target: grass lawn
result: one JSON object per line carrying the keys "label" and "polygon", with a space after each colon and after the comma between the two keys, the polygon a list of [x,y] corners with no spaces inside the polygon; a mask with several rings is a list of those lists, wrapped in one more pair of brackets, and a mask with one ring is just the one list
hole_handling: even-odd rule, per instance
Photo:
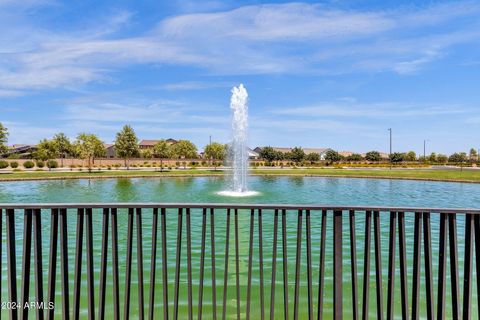
{"label": "grass lawn", "polygon": [[[428,180],[437,180],[480,183],[480,170],[442,170],[420,169],[403,169],[399,170],[379,169],[329,169],[314,168],[310,169],[251,169],[251,175],[267,175],[286,176],[290,175],[301,176],[331,176],[361,178],[382,178]],[[0,181],[17,180],[63,179],[92,178],[141,177],[196,176],[205,176],[222,175],[225,173],[220,170],[215,171],[202,169],[188,170],[175,170],[166,172],[133,170],[128,171],[124,170],[115,170],[89,173],[88,171],[62,172],[35,171],[25,172],[0,173]]]}

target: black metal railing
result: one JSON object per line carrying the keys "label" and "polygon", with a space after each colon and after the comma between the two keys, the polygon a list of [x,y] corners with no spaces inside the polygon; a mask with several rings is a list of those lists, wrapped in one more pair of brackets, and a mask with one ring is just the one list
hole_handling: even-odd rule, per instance
{"label": "black metal railing", "polygon": [[[0,204],[2,238],[6,239],[0,248],[2,262],[0,286],[8,284],[8,296],[1,295],[2,313],[8,311],[10,319],[27,319],[30,313],[35,313],[36,319],[60,317],[64,319],[99,318],[129,319],[130,315],[140,319],[217,318],[298,318],[319,319],[323,317],[363,319],[372,318],[438,318],[469,319],[480,306],[480,293],[472,312],[472,287],[476,278],[476,293],[480,291],[480,237],[480,210],[419,208],[316,206],[304,205],[181,204],[119,203],[115,204]],[[375,269],[375,304],[370,303],[370,261],[373,252]],[[32,261],[33,269],[34,300],[30,292]],[[60,295],[57,289],[57,264],[60,268]],[[248,236],[248,251],[243,245],[243,235]],[[42,232],[49,232],[49,242],[44,242]],[[447,255],[449,259],[449,282],[447,291]],[[382,249],[383,239],[388,239],[388,250]],[[382,269],[382,260],[387,256],[387,270]],[[459,277],[459,268],[463,263],[463,282]],[[363,253],[356,254],[358,243],[363,246]],[[86,255],[86,288],[83,260]],[[239,217],[248,223],[239,227]],[[473,267],[475,241],[476,273]],[[136,282],[131,278],[136,268]],[[137,307],[133,301],[132,295],[136,295]],[[48,273],[45,279],[44,270],[48,265]],[[33,300],[37,305],[24,305]],[[459,256],[459,244],[464,254]],[[205,296],[207,286],[211,296]],[[34,257],[31,261],[32,241]],[[296,256],[288,256],[292,249]],[[360,262],[364,270],[357,270]],[[368,312],[373,304],[375,312]],[[372,249],[372,222],[374,244]],[[147,229],[152,235],[143,235]],[[43,287],[46,279],[46,297]],[[333,274],[326,277],[327,269]],[[399,275],[399,285],[394,282]]]}

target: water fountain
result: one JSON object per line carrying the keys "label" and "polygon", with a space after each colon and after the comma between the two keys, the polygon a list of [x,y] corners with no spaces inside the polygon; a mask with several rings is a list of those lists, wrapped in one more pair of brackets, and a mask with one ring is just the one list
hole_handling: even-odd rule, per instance
{"label": "water fountain", "polygon": [[229,160],[232,166],[232,172],[230,184],[230,190],[222,191],[218,194],[228,196],[250,196],[258,194],[257,192],[248,190],[248,165],[249,159],[247,142],[248,124],[248,107],[247,103],[248,97],[248,93],[242,83],[237,87],[233,87],[230,105],[233,113],[232,122],[232,133],[233,137],[229,152]]}

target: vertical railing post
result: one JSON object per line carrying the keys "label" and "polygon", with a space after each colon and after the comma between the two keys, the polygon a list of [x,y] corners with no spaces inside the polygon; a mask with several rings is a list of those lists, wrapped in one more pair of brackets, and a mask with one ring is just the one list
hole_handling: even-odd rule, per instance
{"label": "vertical railing post", "polygon": [[128,218],[127,237],[126,264],[125,275],[125,279],[124,310],[124,320],[128,320],[130,315],[130,304],[131,282],[132,256],[133,234],[134,212],[134,208],[128,208]]}
{"label": "vertical railing post", "polygon": [[334,237],[334,273],[333,277],[334,285],[334,319],[343,319],[343,306],[342,283],[342,269],[343,263],[342,258],[342,211],[336,210],[334,213],[334,231],[333,229]]}
{"label": "vertical railing post", "polygon": [[301,250],[302,228],[302,223],[303,211],[298,209],[297,220],[297,232],[296,236],[297,240],[296,247],[296,259],[295,280],[294,303],[294,319],[296,320],[298,319],[299,305],[300,277],[301,259]]}
{"label": "vertical railing post", "polygon": [[[15,228],[14,209],[6,209],[6,229],[7,251],[8,281],[9,297],[9,301],[13,302],[17,302],[17,290],[16,263],[16,259],[15,236]],[[17,319],[17,308],[10,308],[9,312],[10,316],[10,319]]]}
{"label": "vertical railing post", "polygon": [[[21,298],[20,302],[23,306],[24,304],[29,302],[30,274],[31,257],[32,225],[32,209],[24,209],[24,227],[23,246],[22,269],[22,277]],[[28,316],[29,308],[21,308],[21,319],[28,320]]]}
{"label": "vertical railing post", "polygon": [[440,217],[439,244],[439,251],[438,274],[437,309],[437,315],[438,319],[445,319],[445,308],[446,300],[445,302],[446,274],[446,258],[447,254],[446,249],[446,243],[448,231],[447,218],[447,214],[441,212]]}
{"label": "vertical railing post", "polygon": [[399,244],[399,249],[400,271],[401,293],[402,317],[403,319],[408,320],[409,315],[408,298],[407,264],[406,253],[405,227],[405,218],[404,212],[398,212],[398,222]]}
{"label": "vertical railing post", "polygon": [[181,259],[182,236],[182,223],[183,217],[182,208],[178,209],[177,232],[177,238],[176,257],[175,272],[174,295],[174,314],[173,319],[176,320],[178,319],[178,314],[179,292],[180,277]]}
{"label": "vertical railing post", "polygon": [[448,214],[449,230],[448,234],[449,236],[449,245],[450,253],[449,257],[450,263],[451,292],[452,304],[452,319],[459,319],[460,311],[460,301],[459,297],[460,293],[459,286],[458,261],[457,240],[456,214]]}
{"label": "vertical railing post", "polygon": [[322,209],[321,224],[320,249],[319,270],[318,293],[317,316],[317,320],[321,320],[323,315],[323,311],[324,279],[325,260],[326,252],[326,233],[327,211]]}
{"label": "vertical railing post", "polygon": [[109,217],[109,209],[104,207],[102,215],[103,217],[102,228],[102,249],[101,254],[100,277],[99,298],[98,319],[105,319],[105,308],[106,286],[107,266],[108,244],[108,233],[109,225],[108,227]]}
{"label": "vertical railing post", "polygon": [[379,212],[375,210],[374,215],[374,232],[375,254],[375,264],[376,286],[377,313],[377,320],[383,320],[383,288],[382,275],[381,252],[380,225]]}
{"label": "vertical railing post", "polygon": [[283,299],[284,297],[283,303],[284,319],[289,319],[289,308],[288,304],[289,300],[288,295],[288,265],[287,246],[286,215],[286,210],[282,210],[282,257],[283,279]]}
{"label": "vertical railing post", "polygon": [[[202,217],[201,238],[200,263],[199,282],[198,305],[198,314],[197,319],[200,320],[202,319],[203,299],[203,293],[204,273],[205,259],[206,237],[206,229],[207,209],[203,207],[202,213]],[[238,265],[238,260],[237,263]]]}
{"label": "vertical railing post", "polygon": [[143,264],[143,247],[142,243],[143,239],[142,232],[142,208],[136,208],[136,218],[137,252],[137,265],[138,299],[138,320],[144,320],[144,311],[145,307],[144,300],[144,295]]}
{"label": "vertical railing post", "polygon": [[68,248],[67,213],[67,209],[62,208],[60,211],[60,241],[61,249],[60,247],[61,257],[61,272],[62,294],[62,319],[67,320],[70,318],[69,297],[69,278],[68,255]]}
{"label": "vertical railing post", "polygon": [[363,284],[362,307],[362,320],[367,320],[369,317],[369,298],[370,276],[370,259],[371,237],[371,211],[366,211],[365,222],[365,229],[364,252],[364,265]]}
{"label": "vertical railing post", "polygon": [[250,312],[251,294],[251,290],[252,270],[253,248],[254,223],[254,209],[251,209],[250,216],[250,220],[249,241],[249,248],[248,255],[249,253],[248,264],[247,286],[247,291],[246,312],[246,320],[250,320]]}
{"label": "vertical railing post", "polygon": [[357,267],[356,262],[357,264],[356,251],[356,244],[355,221],[355,211],[351,209],[349,213],[350,222],[349,226],[350,228],[350,241],[351,267],[352,289],[353,319],[356,320],[358,319],[358,296],[357,273]]}
{"label": "vertical railing post", "polygon": [[81,282],[82,257],[83,241],[84,213],[84,209],[80,207],[77,211],[76,236],[76,251],[75,260],[74,281],[73,304],[73,319],[76,320],[80,318],[80,304]]}
{"label": "vertical railing post", "polygon": [[115,320],[120,320],[120,314],[119,281],[119,272],[118,249],[118,237],[117,214],[117,208],[111,208],[111,219],[112,241],[112,264],[113,296],[113,315]]}
{"label": "vertical railing post", "polygon": [[161,242],[162,248],[162,276],[163,298],[163,311],[164,319],[169,319],[168,306],[168,277],[167,254],[167,239],[166,230],[167,232],[166,225],[166,208],[161,208],[161,238],[162,244]]}
{"label": "vertical railing post", "polygon": [[149,306],[149,320],[154,320],[154,308],[155,304],[154,302],[155,298],[156,270],[157,245],[158,217],[158,208],[154,208],[153,211],[152,235],[151,261],[150,278],[150,283]]}
{"label": "vertical railing post", "polygon": [[[33,209],[33,220],[34,242],[34,248],[35,270],[35,280],[36,296],[36,300],[39,304],[44,302],[43,293],[43,273],[42,244],[41,221],[41,209]],[[36,320],[44,320],[44,312],[43,308],[37,308],[36,313]],[[1,214],[0,219],[1,221]],[[1,240],[1,233],[0,238]],[[0,226],[1,229],[1,223]],[[0,254],[1,257],[1,251]]]}
{"label": "vertical railing post", "polygon": [[433,292],[433,279],[432,264],[431,241],[430,218],[430,212],[423,212],[424,242],[425,266],[426,294],[427,310],[427,316],[430,320],[434,318],[434,306],[433,299],[434,301]]}
{"label": "vertical railing post", "polygon": [[414,235],[414,245],[413,268],[413,275],[412,282],[413,280],[412,289],[412,319],[415,320],[419,318],[419,306],[420,302],[419,300],[420,278],[421,256],[421,243],[422,223],[421,225],[422,217],[422,212],[415,212]]}
{"label": "vertical railing post", "polygon": [[230,228],[230,209],[227,209],[226,233],[225,238],[226,239],[225,244],[225,250],[224,271],[224,275],[223,294],[223,298],[222,319],[225,320],[226,318],[227,301],[228,277],[229,252]]}
{"label": "vertical railing post", "polygon": [[467,213],[465,221],[465,247],[464,270],[464,276],[463,299],[463,319],[468,320],[471,318],[471,301],[472,279],[472,274],[473,240],[473,215]]}
{"label": "vertical railing post", "polygon": [[[56,273],[57,257],[58,235],[58,209],[52,209],[51,212],[50,245],[49,259],[48,282],[48,287],[47,302],[49,305],[55,303],[55,295]],[[48,319],[52,320],[54,317],[55,308],[49,308],[48,311]]]}
{"label": "vertical railing post", "polygon": [[387,319],[392,320],[394,317],[394,303],[395,303],[394,299],[395,277],[395,267],[396,245],[396,226],[397,212],[391,212],[390,215],[389,245],[388,277],[387,310]]}
{"label": "vertical railing post", "polygon": [[211,249],[211,266],[212,288],[212,316],[213,320],[217,319],[216,293],[216,266],[215,261],[216,263],[215,252],[215,231],[214,220],[215,222],[214,215],[214,210],[212,207],[210,210],[210,227]]}
{"label": "vertical railing post", "polygon": [[275,292],[276,272],[276,268],[277,250],[278,228],[278,209],[275,209],[274,216],[273,242],[272,255],[272,269],[271,284],[270,307],[270,320],[274,320],[275,304]]}

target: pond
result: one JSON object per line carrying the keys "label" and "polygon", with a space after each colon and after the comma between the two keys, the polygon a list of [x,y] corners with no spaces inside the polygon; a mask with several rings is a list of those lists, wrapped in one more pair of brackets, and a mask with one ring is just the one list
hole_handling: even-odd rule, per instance
{"label": "pond", "polygon": [[[250,189],[260,192],[257,196],[236,198],[217,195],[227,183],[222,177],[191,177],[34,181],[0,182],[0,202],[6,203],[105,202],[168,202],[277,203],[334,205],[480,208],[480,184],[395,180],[306,177],[269,177],[250,177]],[[241,305],[243,317],[245,312],[250,216],[247,212],[239,211],[239,234]],[[217,313],[221,312],[223,293],[223,280],[226,220],[222,211],[215,215],[215,234],[217,282]],[[333,256],[332,221],[330,216],[327,220],[327,249],[325,273],[324,317],[331,318],[333,305]],[[200,258],[201,211],[195,209],[192,213],[192,255],[194,316],[196,312]],[[265,212],[263,218],[263,241],[265,270],[265,308],[269,310],[273,219],[273,212]],[[173,278],[175,267],[177,220],[175,212],[169,211],[167,215],[167,246],[169,281],[169,303],[173,307]],[[288,271],[290,299],[293,299],[294,284],[296,228],[296,212],[287,212]],[[344,268],[343,275],[344,287],[344,317],[351,318],[351,286],[349,261],[348,219],[344,219]],[[123,304],[127,224],[126,211],[119,210],[120,300]],[[314,289],[314,301],[316,301],[319,258],[320,224],[319,212],[312,212],[312,249]],[[233,230],[230,234],[229,282],[227,305],[227,314],[232,318],[236,318]],[[356,223],[357,264],[360,299],[363,277],[364,216],[359,212]],[[151,240],[151,211],[146,210],[143,216],[143,228],[145,280],[149,280]],[[381,217],[382,264],[384,304],[386,300],[388,249],[388,215]],[[76,212],[71,209],[68,213],[68,230],[70,274],[70,289],[73,290],[73,264],[75,256],[75,242]],[[101,236],[101,212],[96,210],[93,218],[95,278],[98,285]],[[406,217],[407,255],[409,282],[409,297],[411,297],[413,241],[413,215],[409,213]],[[208,318],[211,313],[210,247],[207,243],[206,254],[204,298],[204,317]],[[434,289],[437,285],[439,224],[437,215],[431,214]],[[50,215],[44,210],[42,217],[44,274],[46,289],[46,273],[48,262],[50,227]],[[2,301],[6,300],[8,293],[6,273],[5,217],[2,215]],[[18,284],[20,289],[23,218],[20,212],[16,217]],[[371,253],[372,257],[370,284],[370,317],[376,317],[375,294],[375,272],[373,256],[374,248],[372,239]],[[276,317],[283,317],[281,271],[281,257],[277,269],[276,296]],[[134,245],[132,278],[131,315],[137,314],[136,254]],[[110,253],[107,278],[106,317],[112,318],[112,290],[111,257]],[[157,272],[155,316],[162,315],[162,288],[160,268]],[[259,318],[259,282],[254,280],[252,287],[252,318]],[[86,316],[87,304],[86,269],[85,264],[82,270],[82,316]],[[303,249],[301,263],[301,296],[306,298],[306,255]],[[395,313],[401,317],[398,254],[397,247],[397,278],[395,290]],[[180,291],[180,315],[185,315],[187,310],[187,289]],[[61,313],[61,284],[57,270],[56,313]],[[421,302],[421,315],[426,317],[423,265],[422,261]],[[463,276],[463,242],[458,241],[460,280]],[[181,283],[186,287],[186,257],[182,255]],[[459,241],[464,233],[464,219],[460,216],[457,223]],[[300,318],[307,316],[306,299],[300,299]],[[258,257],[258,231],[255,219],[254,257]],[[258,262],[253,263],[253,277],[258,279]],[[450,298],[447,297],[447,318],[451,316]],[[160,247],[157,256],[157,267],[161,268]],[[98,287],[95,288],[95,298],[98,304]],[[146,304],[149,288],[146,284],[145,289]],[[183,240],[182,253],[186,252],[186,244]],[[473,298],[477,295],[475,285],[472,290]],[[474,304],[472,309],[475,315],[478,307]],[[451,290],[448,280],[446,291]],[[2,315],[7,316],[6,311],[2,309]],[[34,297],[33,284],[30,291]]]}

